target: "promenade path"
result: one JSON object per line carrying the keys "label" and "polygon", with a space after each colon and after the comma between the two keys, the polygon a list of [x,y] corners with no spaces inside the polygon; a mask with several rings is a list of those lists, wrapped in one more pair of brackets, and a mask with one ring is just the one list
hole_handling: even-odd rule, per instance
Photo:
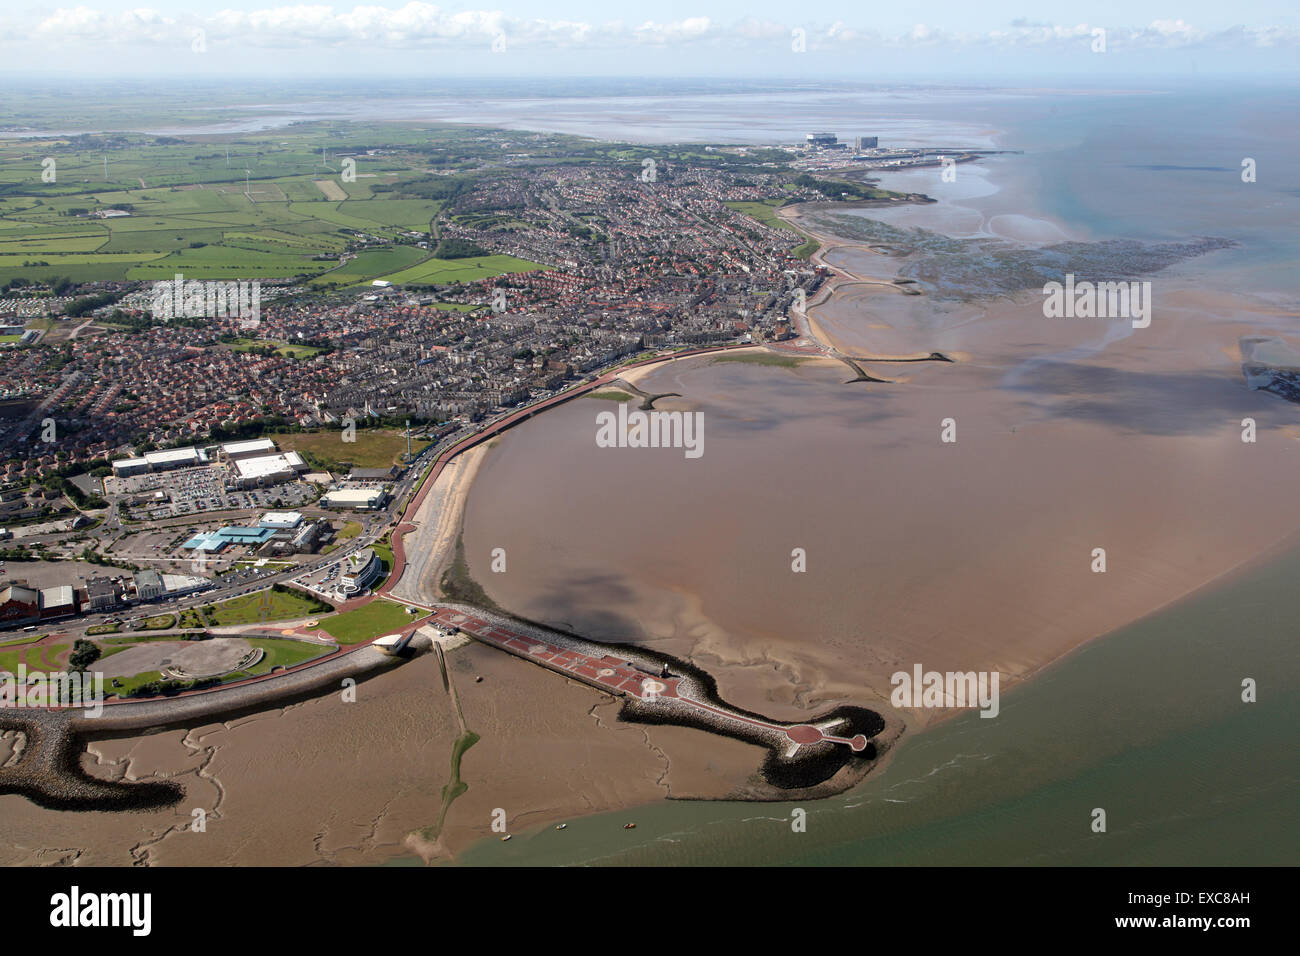
{"label": "promenade path", "polygon": [[839,721],[834,718],[814,724],[784,724],[715,703],[696,677],[674,674],[653,656],[625,647],[613,648],[536,626],[524,624],[466,606],[439,605],[427,621],[448,630],[454,627],[472,638],[612,694],[630,698],[647,707],[663,709],[670,722],[673,715],[690,716],[718,730],[776,749],[791,758],[803,747],[824,743],[845,745],[857,754],[865,749],[869,740],[861,734],[843,738],[830,730]]}

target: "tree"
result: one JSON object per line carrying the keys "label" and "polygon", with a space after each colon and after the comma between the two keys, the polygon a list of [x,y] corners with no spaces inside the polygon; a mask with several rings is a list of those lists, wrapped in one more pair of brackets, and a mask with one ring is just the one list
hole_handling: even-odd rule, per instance
{"label": "tree", "polygon": [[93,642],[83,639],[75,640],[73,651],[69,654],[69,663],[74,670],[83,670],[101,656],[100,648]]}

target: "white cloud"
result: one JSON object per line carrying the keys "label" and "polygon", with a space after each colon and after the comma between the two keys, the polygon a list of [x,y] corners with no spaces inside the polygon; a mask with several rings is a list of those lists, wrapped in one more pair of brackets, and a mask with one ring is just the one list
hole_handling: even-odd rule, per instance
{"label": "white cloud", "polygon": [[[358,5],[349,9],[317,4],[273,6],[251,11],[225,10],[206,17],[188,13],[169,15],[147,8],[108,13],[83,4],[24,19],[12,15],[0,22],[0,31],[10,45],[37,39],[51,49],[86,44],[123,48],[189,43],[196,29],[204,29],[210,47],[244,45],[289,49],[355,47],[371,49],[447,49],[488,44],[500,33],[513,46],[561,51],[579,47],[659,47],[673,45],[748,47],[759,53],[787,40],[793,27],[805,28],[810,52],[824,49],[868,51],[877,48],[1072,49],[1090,38],[1096,24],[1054,24],[1018,19],[1001,28],[975,33],[951,33],[929,24],[918,24],[900,35],[886,36],[850,24],[778,23],[750,18],[724,25],[706,16],[691,16],[672,21],[628,23],[618,20],[597,23],[560,19],[514,17],[498,11],[478,10],[451,12],[433,4],[413,0],[400,6]],[[1211,33],[1179,19],[1161,19],[1144,26],[1107,26],[1110,49],[1283,47],[1300,45],[1298,30],[1276,26],[1238,27]]]}

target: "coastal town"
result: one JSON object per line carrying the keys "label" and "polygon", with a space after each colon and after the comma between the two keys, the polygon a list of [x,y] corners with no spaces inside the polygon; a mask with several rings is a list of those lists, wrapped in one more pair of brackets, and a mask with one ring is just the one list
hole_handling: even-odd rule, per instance
{"label": "coastal town", "polygon": [[[512,264],[475,280],[322,282],[293,276],[262,280],[257,315],[177,309],[190,283],[116,281],[9,281],[0,293],[0,321],[10,330],[0,355],[0,575],[0,627],[28,629],[71,618],[101,630],[209,625],[220,619],[214,605],[287,586],[333,606],[364,596],[379,575],[380,559],[349,565],[392,523],[428,462],[511,415],[585,387],[621,364],[691,349],[787,342],[799,335],[794,307],[815,295],[832,272],[809,259],[818,244],[774,214],[782,205],[850,199],[862,202],[924,201],[924,197],[887,193],[860,182],[818,179],[803,171],[833,161],[924,160],[925,150],[879,149],[876,138],[858,138],[852,153],[831,134],[812,134],[786,151],[720,147],[581,163],[532,156],[513,134],[486,134],[469,152],[476,175],[458,174],[428,231],[378,235],[352,229],[335,269],[345,272],[366,255],[414,246],[459,261]],[[355,452],[382,445],[378,459]],[[518,149],[499,161],[492,148]]]}

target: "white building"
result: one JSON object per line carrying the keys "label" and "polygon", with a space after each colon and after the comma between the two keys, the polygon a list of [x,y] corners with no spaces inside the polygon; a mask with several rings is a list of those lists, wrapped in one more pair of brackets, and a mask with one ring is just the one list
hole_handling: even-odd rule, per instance
{"label": "white building", "polygon": [[319,503],[320,507],[359,510],[372,510],[381,508],[387,499],[387,493],[382,489],[365,488],[367,489],[343,489],[331,490],[320,499]]}
{"label": "white building", "polygon": [[352,597],[362,592],[379,577],[383,570],[383,562],[372,549],[368,548],[348,556],[340,582],[340,593],[345,597]]}
{"label": "white building", "polygon": [[188,447],[169,449],[147,452],[143,456],[152,471],[159,471],[183,467],[194,467],[204,462],[195,446]]}
{"label": "white building", "polygon": [[150,469],[150,462],[144,458],[127,458],[114,461],[110,464],[116,477],[123,477],[147,473]]}
{"label": "white building", "polygon": [[275,454],[278,450],[273,440],[269,439],[258,439],[246,441],[227,443],[220,446],[221,453],[231,460],[271,454]]}
{"label": "white building", "polygon": [[264,514],[258,524],[262,527],[271,528],[279,530],[285,530],[297,528],[303,522],[303,514],[293,511],[271,511]]}
{"label": "white building", "polygon": [[280,453],[238,459],[231,461],[230,465],[236,483],[243,488],[270,486],[295,479],[299,473],[305,472],[308,466],[299,454],[292,452]]}

